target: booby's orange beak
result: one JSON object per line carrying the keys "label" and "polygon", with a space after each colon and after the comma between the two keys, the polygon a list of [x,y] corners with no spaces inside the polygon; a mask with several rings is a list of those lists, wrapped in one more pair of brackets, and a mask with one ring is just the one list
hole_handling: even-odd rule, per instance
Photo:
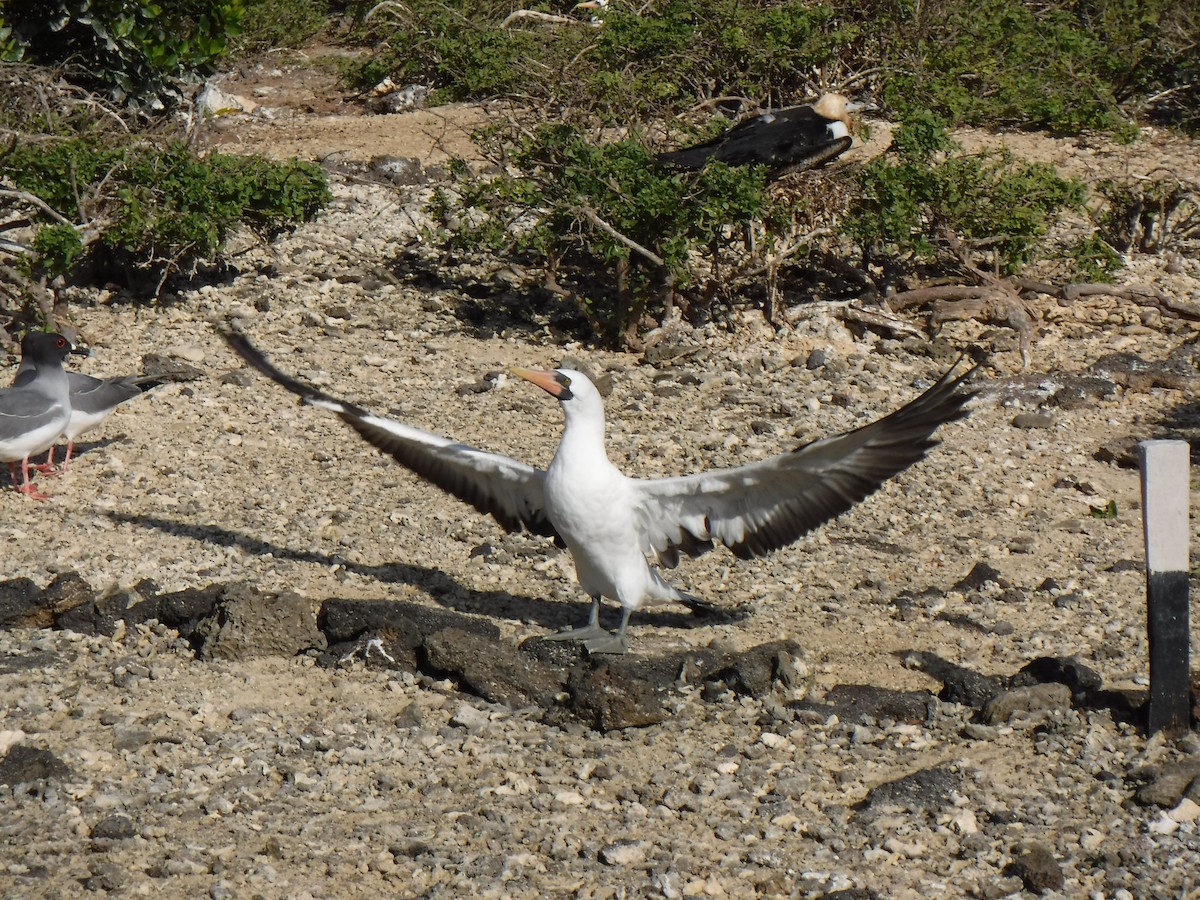
{"label": "booby's orange beak", "polygon": [[512,374],[518,376],[541,388],[556,398],[563,392],[563,386],[557,379],[557,373],[553,371],[535,370],[512,366],[507,370]]}

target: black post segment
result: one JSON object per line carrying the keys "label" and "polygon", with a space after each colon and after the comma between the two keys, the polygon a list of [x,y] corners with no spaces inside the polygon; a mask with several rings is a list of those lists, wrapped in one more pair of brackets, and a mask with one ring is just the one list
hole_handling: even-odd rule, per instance
{"label": "black post segment", "polygon": [[1147,573],[1147,595],[1150,687],[1148,709],[1148,734],[1152,735],[1162,730],[1169,736],[1177,736],[1186,732],[1190,724],[1189,622],[1188,609],[1189,580],[1187,572]]}
{"label": "black post segment", "polygon": [[1150,686],[1147,725],[1150,736],[1162,730],[1169,736],[1177,736],[1190,728],[1190,693],[1188,568],[1189,444],[1178,440],[1141,441],[1139,448],[1146,556],[1148,645]]}

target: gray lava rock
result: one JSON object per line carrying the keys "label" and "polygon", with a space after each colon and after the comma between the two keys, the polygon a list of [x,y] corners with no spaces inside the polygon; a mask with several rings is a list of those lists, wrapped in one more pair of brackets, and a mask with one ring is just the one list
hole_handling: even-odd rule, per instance
{"label": "gray lava rock", "polygon": [[943,702],[960,704],[976,709],[981,709],[992,699],[1007,688],[1006,680],[1000,677],[984,675],[971,669],[954,664],[928,653],[920,653],[909,656],[911,660],[932,677],[943,681],[943,686],[937,698]]}
{"label": "gray lava rock", "polygon": [[826,714],[836,714],[841,722],[852,724],[859,724],[867,717],[875,719],[891,719],[897,722],[919,724],[928,721],[937,709],[938,699],[928,691],[897,691],[870,685],[836,685],[827,693],[822,702],[802,701],[791,706],[798,709],[810,709]]}
{"label": "gray lava rock", "polygon": [[1138,789],[1135,798],[1142,804],[1170,808],[1177,806],[1194,782],[1200,781],[1200,753],[1165,765],[1161,769],[1152,780]]}
{"label": "gray lava rock", "polygon": [[1062,870],[1051,849],[1041,842],[1031,841],[1018,846],[1014,860],[1004,870],[1007,875],[1019,877],[1027,890],[1039,893],[1062,889],[1064,882]]}
{"label": "gray lava rock", "polygon": [[500,629],[488,620],[451,611],[435,609],[403,601],[384,601],[331,598],[322,603],[316,622],[328,640],[329,651],[318,660],[321,665],[334,665],[348,652],[352,653],[361,649],[358,645],[366,637],[377,637],[381,642],[380,648],[394,660],[389,667],[415,671],[419,665],[417,652],[430,636],[450,627],[499,642]]}
{"label": "gray lava rock", "polygon": [[109,841],[122,840],[134,837],[137,833],[136,825],[130,818],[119,814],[115,814],[98,821],[91,831],[91,837],[93,841]]}
{"label": "gray lava rock", "polygon": [[424,662],[428,667],[448,674],[460,682],[465,688],[491,702],[517,707],[536,705],[546,709],[553,706],[566,681],[566,672],[556,672],[508,642],[455,628],[447,628],[428,636],[424,643]]}
{"label": "gray lava rock", "polygon": [[736,655],[730,664],[714,672],[702,680],[723,682],[729,689],[739,694],[759,698],[765,696],[776,683],[787,677],[786,673],[790,670],[790,660],[802,652],[802,648],[793,641],[783,640],[758,645]]}
{"label": "gray lava rock", "polygon": [[1113,464],[1120,468],[1131,469],[1137,469],[1139,465],[1137,445],[1140,439],[1131,436],[1125,436],[1108,442],[1100,446],[1093,455],[1097,461]]}
{"label": "gray lava rock", "polygon": [[633,727],[643,727],[664,721],[668,715],[663,702],[663,694],[645,682],[619,673],[608,663],[600,663],[593,668],[578,667],[571,672],[566,687],[568,695],[567,708],[574,717],[601,732]]}
{"label": "gray lava rock", "polygon": [[1022,687],[1004,692],[992,699],[986,706],[984,713],[986,721],[990,724],[995,725],[1007,723],[1018,713],[1029,713],[1070,708],[1072,696],[1071,688],[1064,684],[1051,682]]}
{"label": "gray lava rock", "polygon": [[0,582],[0,627],[12,628],[17,627],[30,627],[30,623],[47,614],[42,612],[42,592],[30,578],[16,578]]}
{"label": "gray lava rock", "polygon": [[371,159],[367,166],[367,173],[381,180],[398,186],[405,185],[419,185],[428,183],[430,179],[424,171],[421,160],[412,157],[376,156]]}
{"label": "gray lava rock", "polygon": [[1065,376],[1063,386],[1048,401],[1050,405],[1055,405],[1064,410],[1071,410],[1094,407],[1096,402],[1114,396],[1118,388],[1110,379],[1091,376]]}
{"label": "gray lava rock", "polygon": [[997,569],[985,562],[978,562],[972,568],[969,573],[954,585],[952,589],[963,592],[981,589],[988,581],[992,582],[1003,588],[1010,588],[1011,584]]}
{"label": "gray lava rock", "polygon": [[57,615],[54,622],[56,628],[83,634],[112,636],[116,633],[119,622],[123,620],[130,625],[157,617],[154,613],[157,604],[143,602],[148,598],[136,589],[130,591],[117,589],[100,596],[94,596]]}
{"label": "gray lava rock", "polygon": [[878,785],[870,790],[866,798],[857,808],[860,815],[871,817],[880,814],[886,807],[899,807],[913,812],[935,811],[945,805],[950,792],[959,790],[962,784],[962,776],[947,766],[936,766],[912,773],[895,780]]}
{"label": "gray lava rock", "polygon": [[1102,687],[1103,682],[1101,677],[1097,672],[1076,659],[1065,657],[1041,657],[1027,663],[1010,681],[1010,687],[1016,688],[1045,683],[1058,683],[1066,685],[1071,690],[1073,701],[1078,705],[1086,703],[1091,696]]}
{"label": "gray lava rock", "polygon": [[212,584],[201,588],[192,588],[179,591],[156,595],[136,605],[130,610],[133,615],[147,619],[156,618],[163,624],[178,630],[183,634],[190,633],[199,621],[213,614],[224,588],[223,584]]}
{"label": "gray lava rock", "polygon": [[247,659],[268,656],[294,656],[311,649],[324,650],[327,646],[325,636],[317,627],[316,618],[309,601],[290,590],[273,596],[244,585],[231,585],[223,590],[212,614],[197,625],[191,637],[201,659]]}
{"label": "gray lava rock", "polygon": [[0,583],[0,626],[15,627],[49,628],[55,625],[58,617],[73,608],[91,602],[96,597],[90,585],[74,571],[58,575],[45,589],[39,590],[31,580],[22,578]]}
{"label": "gray lava rock", "polygon": [[71,773],[65,763],[49,750],[31,747],[20,743],[13,746],[0,762],[0,785],[16,785],[51,780],[59,780],[69,778]]}

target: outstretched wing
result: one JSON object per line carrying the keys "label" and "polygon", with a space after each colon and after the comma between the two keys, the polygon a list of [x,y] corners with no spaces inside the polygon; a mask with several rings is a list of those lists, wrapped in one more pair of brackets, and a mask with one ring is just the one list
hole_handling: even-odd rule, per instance
{"label": "outstretched wing", "polygon": [[665,565],[674,565],[680,551],[695,556],[721,541],[740,559],[761,555],[786,545],[847,510],[875,491],[887,480],[919,460],[938,442],[931,435],[941,424],[965,417],[964,406],[974,393],[959,388],[974,370],[955,376],[955,366],[923,394],[892,414],[855,430],[801,446],[790,452],[748,465],[687,476],[638,482],[640,519],[648,553],[656,553]]}
{"label": "outstretched wing", "polygon": [[221,332],[230,347],[249,364],[308,404],[334,412],[364,439],[416,474],[482,512],[491,515],[508,531],[526,530],[562,541],[545,515],[544,507],[544,472],[503,455],[490,453],[390,419],[373,415],[359,407],[331,396],[280,371],[241,334]]}

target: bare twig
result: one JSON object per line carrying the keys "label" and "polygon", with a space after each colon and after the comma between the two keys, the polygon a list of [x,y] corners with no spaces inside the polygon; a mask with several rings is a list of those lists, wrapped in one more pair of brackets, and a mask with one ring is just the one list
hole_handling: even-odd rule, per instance
{"label": "bare twig", "polygon": [[628,248],[641,255],[654,264],[666,268],[666,261],[647,248],[622,233],[605,221],[590,206],[582,206],[577,210],[596,227],[603,231]]}
{"label": "bare twig", "polygon": [[40,198],[29,192],[16,190],[0,189],[0,197],[26,203],[34,206],[60,224],[73,226],[73,223],[55,210]]}
{"label": "bare twig", "polygon": [[515,21],[521,19],[531,19],[550,24],[588,24],[584,21],[568,17],[531,10],[521,9],[512,12],[502,21],[499,27],[506,30]]}
{"label": "bare twig", "polygon": [[873,327],[887,330],[897,333],[923,337],[925,333],[922,329],[899,317],[881,308],[877,310],[869,310],[853,303],[840,307],[839,312],[842,318],[864,324]]}
{"label": "bare twig", "polygon": [[396,12],[402,15],[406,14],[411,16],[411,10],[406,6],[396,0],[383,0],[368,11],[361,20],[365,24],[378,12],[385,9],[392,12]]}
{"label": "bare twig", "polygon": [[1063,287],[1061,295],[1065,301],[1071,302],[1083,296],[1104,294],[1153,306],[1170,315],[1177,317],[1200,321],[1200,304],[1192,303],[1150,287],[1137,285],[1119,287],[1105,284],[1071,284]]}

